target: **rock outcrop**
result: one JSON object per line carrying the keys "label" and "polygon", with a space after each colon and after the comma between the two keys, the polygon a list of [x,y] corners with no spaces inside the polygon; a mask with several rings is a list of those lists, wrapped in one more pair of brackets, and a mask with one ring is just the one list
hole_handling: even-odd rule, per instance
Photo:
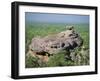
{"label": "rock outcrop", "polygon": [[42,38],[43,37],[37,37],[33,38],[29,47],[30,52],[32,53],[33,51],[33,56],[38,56],[38,57],[43,59],[45,56],[47,62],[49,56],[57,53],[62,50],[71,50],[77,47],[82,45],[83,41],[79,34],[76,32],[73,26],[70,27],[69,26],[66,30],[54,35],[50,35]]}

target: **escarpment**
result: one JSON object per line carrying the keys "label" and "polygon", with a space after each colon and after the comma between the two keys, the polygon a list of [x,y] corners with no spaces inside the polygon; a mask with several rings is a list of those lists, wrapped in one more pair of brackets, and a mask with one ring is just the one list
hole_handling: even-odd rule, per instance
{"label": "escarpment", "polygon": [[35,56],[41,59],[45,62],[46,62],[48,61],[50,56],[54,56],[53,55],[58,53],[59,52],[63,50],[67,51],[72,50],[77,47],[80,47],[82,45],[83,41],[81,37],[75,30],[73,26],[69,27],[66,29],[66,30],[54,35],[50,35],[43,37],[38,37],[40,36],[32,38],[31,44],[29,45],[29,49],[28,54],[30,54],[35,57]]}

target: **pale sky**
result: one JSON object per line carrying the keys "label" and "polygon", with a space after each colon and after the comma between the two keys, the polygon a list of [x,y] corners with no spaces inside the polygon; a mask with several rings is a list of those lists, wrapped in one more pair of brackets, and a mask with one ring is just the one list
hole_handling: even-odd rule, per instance
{"label": "pale sky", "polygon": [[79,23],[84,24],[89,24],[89,16],[87,15],[81,15],[67,14],[58,14],[44,13],[37,13],[29,12],[25,12],[25,18],[26,22],[31,22],[35,23],[33,22],[44,23],[64,23],[68,24],[66,23],[77,24],[81,24]]}

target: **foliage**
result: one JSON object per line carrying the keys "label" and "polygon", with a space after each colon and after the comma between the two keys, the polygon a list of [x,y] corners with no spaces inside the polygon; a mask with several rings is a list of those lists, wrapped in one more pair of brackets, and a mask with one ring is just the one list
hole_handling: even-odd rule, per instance
{"label": "foliage", "polygon": [[38,58],[30,56],[29,54],[28,56],[26,56],[25,60],[26,68],[29,67],[27,68],[38,67],[39,66],[37,62],[38,62]]}
{"label": "foliage", "polygon": [[78,65],[76,66],[81,65],[89,65],[89,50],[85,49],[82,48],[84,47],[79,47],[81,48],[76,48],[70,52],[71,54],[69,55],[73,55],[72,58],[72,59],[74,63],[74,65]]}
{"label": "foliage", "polygon": [[73,62],[70,60],[65,58],[66,54],[66,52],[62,51],[60,52],[56,54],[55,54],[51,57],[50,58],[47,64],[47,66],[51,67],[54,66],[68,66],[73,65]]}
{"label": "foliage", "polygon": [[43,67],[47,65],[38,58],[39,57],[34,57],[30,55],[26,55],[25,62],[26,66],[24,67],[28,68],[39,67]]}

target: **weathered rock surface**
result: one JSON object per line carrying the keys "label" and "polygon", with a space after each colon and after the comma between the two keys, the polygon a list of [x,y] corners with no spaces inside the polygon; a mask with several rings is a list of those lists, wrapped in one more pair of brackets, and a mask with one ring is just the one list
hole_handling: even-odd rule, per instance
{"label": "weathered rock surface", "polygon": [[66,30],[59,33],[55,35],[52,35],[41,38],[42,37],[37,37],[33,38],[29,47],[30,50],[36,53],[36,55],[40,55],[47,56],[44,54],[48,54],[51,55],[57,53],[62,50],[71,50],[77,47],[82,45],[83,41],[79,34],[76,32],[73,26],[70,27],[66,29]]}

